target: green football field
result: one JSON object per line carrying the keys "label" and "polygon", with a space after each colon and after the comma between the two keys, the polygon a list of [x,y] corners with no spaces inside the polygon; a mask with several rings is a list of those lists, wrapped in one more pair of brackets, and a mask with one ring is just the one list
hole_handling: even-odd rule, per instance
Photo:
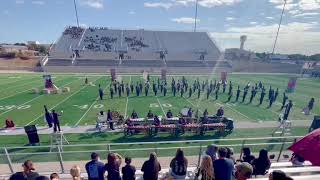
{"label": "green football field", "polygon": [[[142,96],[138,97],[132,93],[128,98],[124,93],[121,98],[116,95],[110,100],[109,87],[111,82],[110,76],[102,75],[68,74],[53,74],[53,80],[56,86],[61,88],[66,87],[70,87],[71,91],[67,93],[47,95],[45,94],[34,94],[31,92],[32,88],[37,88],[42,89],[44,85],[42,74],[38,73],[31,74],[0,74],[0,122],[4,122],[5,118],[12,118],[17,126],[23,126],[31,124],[36,124],[40,126],[45,125],[43,114],[43,105],[47,105],[51,109],[58,111],[63,111],[61,118],[61,125],[65,126],[88,125],[95,124],[98,111],[111,109],[127,117],[134,109],[140,117],[145,117],[150,108],[155,114],[163,116],[170,108],[176,116],[181,109],[186,107],[190,107],[202,113],[207,108],[210,114],[215,114],[219,107],[223,105],[225,112],[225,116],[232,118],[236,121],[273,121],[278,119],[283,95],[282,94],[286,88],[289,78],[294,75],[273,75],[251,74],[232,74],[228,75],[228,81],[231,80],[234,85],[234,96],[230,102],[226,103],[227,99],[228,86],[225,95],[220,90],[219,99],[216,101],[213,93],[209,99],[206,99],[206,91],[202,93],[199,100],[195,91],[189,99],[189,94],[187,91],[182,98],[179,93],[174,98],[171,89],[171,78],[174,76],[167,76],[168,86],[168,92],[166,97],[159,93],[156,98],[150,90],[148,98],[142,92]],[[292,120],[312,120],[314,115],[320,114],[319,102],[320,96],[320,79],[302,78],[298,78],[297,83],[296,92],[289,94],[289,99],[293,100],[294,105],[289,118]],[[257,106],[260,95],[259,91],[252,104],[248,104],[251,92],[249,90],[246,102],[242,103],[235,103],[236,86],[240,84],[241,90],[250,81],[252,85],[260,81],[264,82],[268,94],[269,84],[274,88],[279,88],[279,96],[271,108],[268,108],[267,94],[264,102],[261,106]],[[142,75],[118,75],[126,83],[135,83],[144,80]],[[300,112],[307,104],[312,96],[316,99],[315,106],[311,114],[307,116]],[[197,77],[201,81],[208,79],[210,80],[219,79],[219,75],[203,76],[186,76],[190,86]],[[104,100],[98,100],[98,83],[105,89],[105,96]],[[95,85],[84,85],[85,76]],[[151,76],[151,79],[156,81],[159,76]],[[177,80],[183,77],[177,75],[173,77]]]}

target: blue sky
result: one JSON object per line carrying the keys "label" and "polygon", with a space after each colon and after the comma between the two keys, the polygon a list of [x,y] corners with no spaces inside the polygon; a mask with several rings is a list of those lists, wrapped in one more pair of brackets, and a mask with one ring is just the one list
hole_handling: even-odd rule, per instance
{"label": "blue sky", "polygon": [[[198,27],[199,31],[208,31],[222,49],[239,46],[239,37],[244,34],[248,36],[245,48],[255,51],[271,51],[273,43],[284,0],[198,0]],[[156,30],[173,30],[192,31],[194,19],[195,0],[76,0],[78,5],[79,18],[81,26],[101,26],[106,27],[135,29],[140,28]],[[0,7],[1,26],[0,31],[0,43],[24,42],[30,40],[36,40],[42,43],[52,43],[59,37],[66,26],[76,24],[74,12],[73,0],[0,0]],[[276,52],[283,53],[302,53],[309,54],[320,53],[320,0],[287,0],[287,4]]]}

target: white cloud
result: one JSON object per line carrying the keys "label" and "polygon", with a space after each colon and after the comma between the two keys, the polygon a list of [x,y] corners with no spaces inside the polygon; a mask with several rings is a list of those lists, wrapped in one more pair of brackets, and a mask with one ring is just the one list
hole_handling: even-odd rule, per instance
{"label": "white cloud", "polygon": [[303,10],[315,10],[320,9],[320,1],[318,0],[300,0],[298,3],[300,9]]}
{"label": "white cloud", "polygon": [[298,17],[311,16],[315,16],[320,14],[317,12],[305,12],[307,13],[303,13],[294,15],[294,17]]}
{"label": "white cloud", "polygon": [[103,0],[80,0],[80,5],[86,6],[97,9],[103,9],[104,7],[104,5]]}
{"label": "white cloud", "polygon": [[[144,5],[145,7],[156,8],[161,8],[168,9],[175,6],[194,6],[195,4],[195,0],[169,0],[171,1],[161,2],[145,2]],[[218,6],[224,6],[222,5],[228,6],[233,5],[242,1],[244,0],[198,0],[198,5],[203,7],[210,8]]]}
{"label": "white cloud", "polygon": [[15,3],[18,4],[24,4],[25,3],[24,0],[16,0]]}
{"label": "white cloud", "polygon": [[44,5],[45,3],[46,2],[42,1],[34,0],[36,1],[32,1],[31,3],[37,5]]}
{"label": "white cloud", "polygon": [[301,13],[301,11],[299,10],[291,10],[287,12],[292,15],[293,15]]}
{"label": "white cloud", "polygon": [[168,9],[172,7],[174,5],[171,3],[167,3],[155,2],[153,3],[149,2],[145,2],[144,5],[144,7],[155,8],[161,8]]}
{"label": "white cloud", "polygon": [[131,15],[132,15],[136,14],[136,12],[132,10],[127,13]]}
{"label": "white cloud", "polygon": [[268,19],[274,19],[274,17],[268,16],[264,18]]}
{"label": "white cloud", "polygon": [[258,22],[253,22],[255,21],[249,23],[252,25],[258,24],[256,23]]}
{"label": "white cloud", "polygon": [[[282,25],[279,36],[278,43],[276,47],[276,52],[281,53],[299,53],[312,54],[319,53],[320,32],[316,31],[317,23],[307,23],[293,22],[288,24]],[[247,48],[253,50],[262,52],[271,51],[277,29],[278,24],[274,24],[270,25],[259,25],[247,27],[233,27],[227,28],[227,31],[222,33],[220,32],[214,32],[210,34],[217,40],[218,44],[222,44],[226,48],[234,47],[238,47],[239,37],[244,34],[248,36],[247,44]],[[237,44],[227,44],[227,42],[234,42]]]}
{"label": "white cloud", "polygon": [[227,18],[224,20],[228,21],[232,21],[236,19],[233,17],[226,17]]}
{"label": "white cloud", "polygon": [[[196,20],[194,18],[190,17],[183,17],[179,18],[173,18],[170,20],[177,23],[186,24],[193,24],[195,21]],[[200,19],[197,19],[196,21],[198,22],[200,22]]]}

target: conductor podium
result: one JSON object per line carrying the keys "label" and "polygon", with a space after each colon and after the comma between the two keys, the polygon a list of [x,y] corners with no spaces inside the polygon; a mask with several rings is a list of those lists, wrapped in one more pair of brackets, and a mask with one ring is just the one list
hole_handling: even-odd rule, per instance
{"label": "conductor podium", "polygon": [[63,92],[70,92],[70,88],[68,87],[64,87],[61,89],[56,86],[53,82],[51,75],[43,75],[44,83],[44,89],[40,90],[39,88],[32,88],[32,93],[37,94],[41,93],[46,94],[59,94]]}

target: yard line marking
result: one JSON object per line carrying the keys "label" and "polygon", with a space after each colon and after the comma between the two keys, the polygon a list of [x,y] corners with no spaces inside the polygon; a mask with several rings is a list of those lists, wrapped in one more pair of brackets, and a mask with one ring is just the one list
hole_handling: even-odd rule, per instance
{"label": "yard line marking", "polygon": [[[98,100],[99,99],[99,95],[93,102],[87,110],[77,122],[74,126],[75,127],[77,127],[81,121],[91,109],[95,104]],[[108,84],[107,84],[104,90],[106,90],[108,86]],[[100,77],[99,79],[101,79]]]}
{"label": "yard line marking", "polygon": [[[252,119],[242,113],[235,109],[227,105],[224,107],[226,107],[237,113],[241,115],[249,120],[253,120]],[[223,106],[223,105],[217,102],[215,103],[221,106]]]}
{"label": "yard line marking", "polygon": [[161,108],[164,115],[165,117],[166,115],[166,114],[163,108],[162,104],[161,104],[159,99],[157,95],[156,98]]}
{"label": "yard line marking", "polygon": [[[51,110],[63,103],[79,92],[85,88],[89,86],[87,85],[84,86],[73,93],[69,96],[64,99],[48,110]],[[26,126],[29,125],[44,115],[44,113],[43,113],[31,121],[27,124],[26,125]],[[94,81],[94,82],[98,80],[99,79],[101,78],[99,78]]]}
{"label": "yard line marking", "polygon": [[[127,116],[128,102],[129,98],[127,96],[126,103],[125,112],[125,116],[124,117],[127,118],[126,116]],[[130,86],[131,82],[131,76],[130,74],[130,78],[128,86]]]}
{"label": "yard line marking", "polygon": [[[31,102],[45,95],[46,94],[41,94],[43,95],[40,95],[22,104],[21,104],[17,106],[21,106],[26,105],[26,104]],[[0,114],[0,116],[9,112],[15,109],[12,109],[14,108],[11,109],[6,111]],[[61,86],[62,87],[64,87],[74,82],[76,80],[72,80],[72,81],[68,83]]]}
{"label": "yard line marking", "polygon": [[183,96],[184,99],[193,106],[199,109],[198,110],[201,114],[202,113],[204,112],[198,108],[200,107],[198,106],[197,106],[194,104],[189,100]]}
{"label": "yard line marking", "polygon": [[[6,88],[1,90],[0,92],[6,91],[8,89],[14,88],[13,89],[17,87],[28,85],[36,82],[39,81],[39,80],[35,78],[32,78],[28,80],[32,80],[31,81],[24,83],[13,86],[10,86]],[[36,79],[34,81],[31,79]]]}
{"label": "yard line marking", "polygon": [[[32,88],[22,91],[20,91],[14,94],[1,98],[0,100],[6,99],[17,95],[31,90],[34,88]],[[55,81],[57,82],[63,80],[62,78],[61,80]],[[37,86],[37,88],[39,87],[41,86]]]}

